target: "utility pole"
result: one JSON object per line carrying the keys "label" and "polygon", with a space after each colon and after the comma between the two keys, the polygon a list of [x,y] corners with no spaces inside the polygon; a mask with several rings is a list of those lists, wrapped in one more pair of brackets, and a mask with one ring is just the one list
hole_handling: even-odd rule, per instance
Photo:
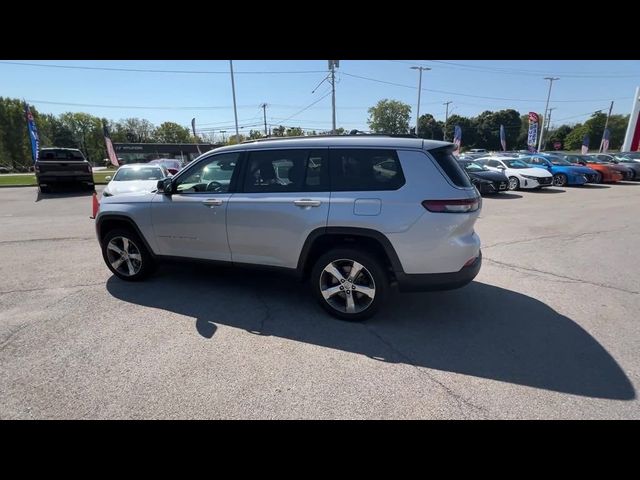
{"label": "utility pole", "polygon": [[332,134],[335,135],[336,133],[336,116],[335,93],[335,68],[339,68],[339,60],[329,60],[328,65],[331,72],[332,99]]}
{"label": "utility pole", "polygon": [[449,105],[450,103],[451,105],[452,101],[448,101],[442,104],[446,106],[446,108],[445,121],[443,133],[443,141],[446,141],[446,130],[448,121]]}
{"label": "utility pole", "polygon": [[237,112],[236,99],[235,90],[235,86],[232,60],[230,60],[230,69],[232,85],[233,100],[234,108],[235,123],[236,137],[236,142],[240,144],[239,132]]}
{"label": "utility pole", "polygon": [[[546,122],[546,134],[548,134],[550,130],[551,120],[551,114],[552,110],[556,109],[556,107],[551,107],[553,108],[548,108],[548,119]],[[546,120],[546,117],[545,119],[542,120]],[[539,149],[540,150],[541,146]]]}
{"label": "utility pole", "polygon": [[222,135],[223,140],[223,144],[226,143],[226,139],[225,134],[226,134],[226,130],[221,130],[220,132]]}
{"label": "utility pole", "polygon": [[614,103],[612,100],[610,106],[606,120],[604,129],[603,134],[600,145],[599,152],[600,154],[602,151],[603,145],[605,132],[608,126],[609,119],[611,114]]}
{"label": "utility pole", "polygon": [[431,70],[431,68],[418,66],[413,66],[409,68],[416,70],[420,70],[419,71],[418,96],[416,114],[416,126],[415,133],[418,137],[419,117],[421,92],[422,72],[425,71]]}
{"label": "utility pole", "polygon": [[264,133],[266,137],[267,135],[267,130],[266,113],[266,109],[267,105],[268,104],[264,103],[259,106],[262,108],[263,108],[264,122]]}
{"label": "utility pole", "polygon": [[[548,96],[546,102],[545,110],[543,120],[544,122],[544,117],[546,117],[551,93],[552,86],[554,81],[559,80],[559,78],[557,77],[545,77],[544,79],[550,81],[549,85]],[[540,134],[538,146],[537,150],[540,151],[543,139],[544,129],[545,128],[542,128]]]}

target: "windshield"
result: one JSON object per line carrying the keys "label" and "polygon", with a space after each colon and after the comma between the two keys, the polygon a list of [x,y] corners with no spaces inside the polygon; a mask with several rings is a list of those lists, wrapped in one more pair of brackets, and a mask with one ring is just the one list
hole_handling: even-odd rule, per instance
{"label": "windshield", "polygon": [[464,162],[460,164],[466,169],[464,170],[466,170],[470,172],[476,172],[486,171],[490,170],[486,167],[477,163],[473,162]]}
{"label": "windshield", "polygon": [[502,161],[506,164],[508,168],[519,169],[528,168],[532,168],[521,160],[504,160]]}
{"label": "windshield", "polygon": [[559,157],[552,157],[548,159],[550,160],[550,162],[554,165],[560,166],[560,165],[564,166],[569,165],[572,163]]}
{"label": "windshield", "polygon": [[148,163],[153,164],[157,164],[165,166],[167,168],[180,169],[180,161],[176,160],[154,160]]}
{"label": "windshield", "polygon": [[164,178],[162,170],[157,167],[142,167],[138,168],[126,168],[118,170],[113,179],[115,181],[149,180],[159,180]]}

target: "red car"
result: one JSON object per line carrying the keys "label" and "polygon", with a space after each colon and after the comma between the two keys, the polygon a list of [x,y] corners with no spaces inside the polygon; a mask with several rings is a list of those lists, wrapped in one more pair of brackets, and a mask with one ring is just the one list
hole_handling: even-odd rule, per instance
{"label": "red car", "polygon": [[569,162],[586,166],[594,170],[598,173],[599,177],[596,183],[611,182],[617,182],[624,179],[624,174],[617,169],[616,165],[601,161],[594,157],[586,155],[564,155],[564,158]]}
{"label": "red car", "polygon": [[164,166],[169,172],[173,175],[177,174],[179,170],[181,170],[184,166],[184,162],[179,159],[157,159],[147,162],[150,164],[156,164]]}

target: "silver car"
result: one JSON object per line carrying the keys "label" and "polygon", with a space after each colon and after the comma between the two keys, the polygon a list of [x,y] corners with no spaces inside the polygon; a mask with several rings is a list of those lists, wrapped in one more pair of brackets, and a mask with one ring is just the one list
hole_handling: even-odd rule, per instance
{"label": "silver car", "polygon": [[174,176],[158,182],[157,191],[133,195],[124,194],[103,199],[96,220],[96,230],[106,265],[119,278],[131,281],[144,279],[166,257],[275,268],[309,281],[313,293],[324,310],[344,320],[362,320],[374,314],[382,305],[392,284],[402,291],[439,290],[462,287],[473,280],[481,267],[480,241],[473,228],[481,208],[481,199],[452,154],[454,144],[413,138],[357,135],[258,140],[216,149],[201,156]]}

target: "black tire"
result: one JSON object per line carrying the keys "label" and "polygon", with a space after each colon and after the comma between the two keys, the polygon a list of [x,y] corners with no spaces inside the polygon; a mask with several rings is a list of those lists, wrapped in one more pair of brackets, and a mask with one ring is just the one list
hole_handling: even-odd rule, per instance
{"label": "black tire", "polygon": [[[323,309],[333,316],[342,320],[351,321],[362,321],[374,315],[384,303],[389,289],[389,280],[382,263],[369,253],[347,248],[337,248],[326,253],[319,258],[313,267],[310,278],[312,293]],[[331,263],[344,275],[345,282],[341,285],[335,276],[324,271]],[[354,279],[349,276],[354,261],[360,264],[364,267]],[[343,291],[336,292],[328,301],[323,295],[323,288],[339,288]],[[351,295],[351,301],[355,308],[355,313],[347,312],[348,304],[347,295]],[[363,292],[365,287],[369,293],[373,288],[373,299]],[[351,267],[347,263],[351,261]],[[353,289],[353,294],[349,286]]]}
{"label": "black tire", "polygon": [[600,184],[603,183],[603,176],[600,172],[596,172],[596,178],[595,182],[596,184]]}
{"label": "black tire", "polygon": [[568,177],[564,174],[561,173],[553,176],[553,185],[558,187],[562,187],[567,185]]}
{"label": "black tire", "polygon": [[[112,272],[115,275],[123,280],[130,281],[141,281],[154,271],[156,265],[155,261],[137,234],[131,230],[127,229],[115,229],[108,232],[102,242],[101,246],[103,258],[107,266]],[[131,257],[119,264],[123,267],[114,266],[113,262],[119,260],[122,256],[116,251],[110,249],[109,246],[112,240],[114,240],[114,246],[124,252],[124,244],[121,239],[126,239],[129,245],[129,249],[128,253],[135,255],[139,253],[140,260],[136,257]],[[127,270],[135,272],[132,274],[127,273]],[[128,270],[130,265],[133,270]]]}
{"label": "black tire", "polygon": [[[518,178],[514,176],[510,176],[509,179],[509,183],[508,190],[511,191],[519,190],[520,188],[520,183]],[[515,185],[513,188],[512,185],[515,184]]]}

